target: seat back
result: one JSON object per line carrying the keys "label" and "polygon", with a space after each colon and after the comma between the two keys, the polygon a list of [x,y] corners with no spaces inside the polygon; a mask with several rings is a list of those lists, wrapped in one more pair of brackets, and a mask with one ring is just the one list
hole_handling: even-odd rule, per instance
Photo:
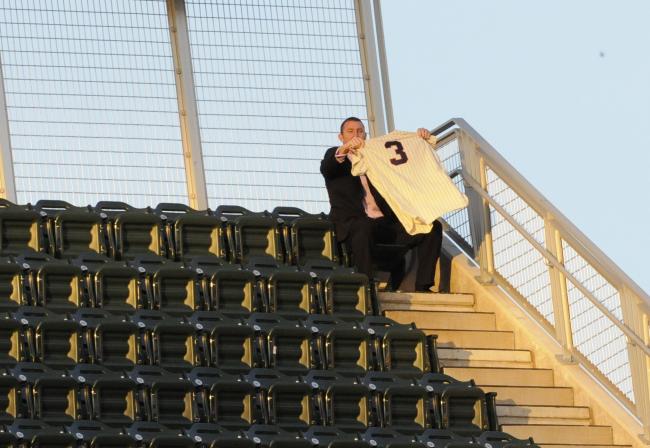
{"label": "seat back", "polygon": [[44,236],[44,217],[30,206],[15,205],[4,199],[0,201],[0,256],[9,256],[32,252],[44,252],[47,246]]}

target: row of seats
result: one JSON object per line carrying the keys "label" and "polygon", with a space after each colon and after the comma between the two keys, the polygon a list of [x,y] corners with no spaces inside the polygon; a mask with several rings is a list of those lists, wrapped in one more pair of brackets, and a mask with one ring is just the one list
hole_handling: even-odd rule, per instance
{"label": "row of seats", "polygon": [[477,436],[469,437],[460,436],[449,430],[430,429],[414,435],[404,435],[388,428],[371,428],[359,433],[346,433],[338,430],[334,427],[312,426],[297,432],[285,431],[274,425],[253,425],[242,431],[232,431],[215,424],[207,423],[197,423],[184,430],[173,430],[157,423],[139,422],[122,429],[113,428],[96,421],[79,421],[60,428],[48,425],[40,421],[18,419],[0,434],[0,447],[6,448],[20,446],[59,448],[209,448],[402,448],[516,448],[537,447],[532,440],[520,440],[499,431],[486,431]]}
{"label": "row of seats", "polygon": [[443,374],[428,373],[415,380],[400,379],[389,372],[370,372],[358,378],[343,377],[335,371],[311,370],[302,375],[285,375],[274,369],[253,369],[241,375],[232,375],[212,367],[198,367],[186,372],[171,372],[155,366],[138,366],[122,372],[113,372],[100,365],[80,364],[68,370],[55,370],[38,363],[19,363],[4,372],[0,379],[4,407],[0,415],[0,424],[10,424],[16,419],[32,419],[55,425],[68,424],[75,420],[97,420],[108,426],[123,427],[138,421],[158,422],[172,428],[186,428],[197,422],[216,423],[229,430],[243,430],[254,424],[268,424],[292,431],[304,430],[311,425],[332,426],[343,432],[359,432],[371,427],[390,428],[404,434],[416,434],[428,429],[450,429],[461,435],[472,436],[494,427],[494,399],[470,382],[458,382]]}
{"label": "row of seats", "polygon": [[231,373],[241,373],[256,367],[274,368],[283,373],[302,373],[310,369],[336,369],[349,377],[370,371],[388,371],[403,377],[414,377],[426,372],[439,370],[435,347],[435,336],[428,336],[411,325],[399,324],[382,316],[368,316],[360,322],[346,322],[329,315],[310,315],[305,321],[290,321],[271,313],[253,313],[247,318],[231,318],[215,312],[198,311],[186,318],[173,316],[155,310],[141,310],[130,315],[114,315],[103,310],[81,308],[71,315],[62,315],[42,307],[22,307],[0,320],[0,335],[4,336],[0,354],[0,366],[9,367],[19,362],[40,362],[54,368],[66,368],[78,363],[100,364],[110,369],[123,369],[138,364],[160,366],[173,371],[182,371],[197,366],[214,366]]}
{"label": "row of seats", "polygon": [[0,256],[16,255],[28,250],[48,253],[57,258],[74,258],[87,253],[103,254],[118,260],[147,255],[159,256],[178,261],[204,256],[211,256],[246,265],[257,260],[273,261],[289,265],[304,265],[313,260],[326,260],[337,263],[340,259],[332,224],[324,214],[313,215],[296,208],[279,207],[270,212],[254,213],[242,207],[223,205],[214,210],[196,211],[182,204],[160,204],[155,208],[138,209],[121,202],[99,202],[95,206],[77,207],[63,201],[42,200],[33,205],[17,205],[5,200],[0,200],[0,226],[2,233]]}

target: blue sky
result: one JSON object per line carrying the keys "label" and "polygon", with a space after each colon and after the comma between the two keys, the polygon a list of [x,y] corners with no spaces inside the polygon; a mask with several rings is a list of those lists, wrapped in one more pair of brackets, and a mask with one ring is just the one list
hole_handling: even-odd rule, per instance
{"label": "blue sky", "polygon": [[646,25],[650,12],[650,2],[643,0],[612,1],[590,0],[527,2],[508,0],[417,1],[382,0],[382,8],[396,128],[411,129],[421,126],[433,127],[455,116],[463,117],[497,149],[522,174],[646,291],[650,292],[650,172],[650,28]]}

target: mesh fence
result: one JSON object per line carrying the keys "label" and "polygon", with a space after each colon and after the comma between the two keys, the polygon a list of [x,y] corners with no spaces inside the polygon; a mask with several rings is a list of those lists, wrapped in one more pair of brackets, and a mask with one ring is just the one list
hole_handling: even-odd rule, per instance
{"label": "mesh fence", "polygon": [[0,50],[5,83],[18,201],[22,203],[42,199],[63,199],[78,204],[94,203],[99,200],[121,200],[139,206],[163,202],[186,202],[187,198],[169,32],[164,1],[144,0],[4,0],[0,9]]}
{"label": "mesh fence", "polygon": [[305,3],[295,0],[249,0],[211,1],[187,0],[186,4],[209,203],[211,207],[225,203],[236,203],[254,210],[268,209],[280,205],[299,207],[311,212],[328,211],[329,205],[319,167],[325,148],[337,144],[338,125],[347,116],[357,116],[366,122],[366,105],[353,0],[317,0]]}

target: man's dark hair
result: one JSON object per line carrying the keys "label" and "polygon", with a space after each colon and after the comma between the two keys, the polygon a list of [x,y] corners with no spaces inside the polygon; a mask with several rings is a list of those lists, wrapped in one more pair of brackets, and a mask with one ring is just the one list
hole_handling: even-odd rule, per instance
{"label": "man's dark hair", "polygon": [[348,122],[352,122],[352,121],[361,123],[363,124],[362,120],[356,117],[352,116],[347,118],[341,123],[340,128],[340,132],[342,135],[344,127]]}

